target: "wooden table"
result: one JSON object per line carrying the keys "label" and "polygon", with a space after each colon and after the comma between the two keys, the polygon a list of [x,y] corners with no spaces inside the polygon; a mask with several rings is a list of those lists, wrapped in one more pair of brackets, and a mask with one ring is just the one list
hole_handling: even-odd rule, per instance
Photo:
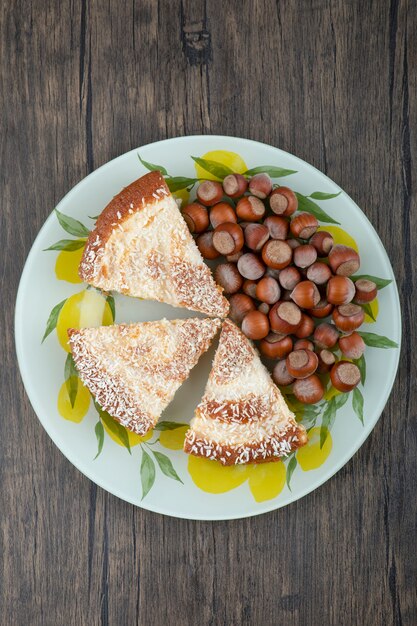
{"label": "wooden table", "polygon": [[[417,623],[416,496],[417,456],[417,379],[415,303],[417,232],[416,172],[417,146],[416,3],[404,0],[317,0],[305,1],[143,0],[130,3],[76,0],[22,2],[1,3],[1,206],[0,219],[2,364],[0,442],[0,621],[2,625],[225,625],[409,625]],[[16,291],[24,262],[37,232],[56,203],[87,173],[129,149],[163,138],[194,133],[228,134],[260,140],[290,151],[324,171],[358,202],[377,230],[392,260],[402,298],[404,345],[399,372],[391,398],[375,430],[354,458],[323,487],[285,509],[252,519],[215,523],[193,522],[164,517],[134,507],[97,488],[63,457],[37,421],[21,382],[14,351],[13,313]]]}

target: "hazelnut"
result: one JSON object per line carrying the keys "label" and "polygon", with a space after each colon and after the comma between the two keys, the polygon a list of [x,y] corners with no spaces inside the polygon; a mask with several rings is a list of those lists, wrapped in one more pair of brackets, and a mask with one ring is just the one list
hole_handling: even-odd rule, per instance
{"label": "hazelnut", "polygon": [[349,276],[357,272],[360,266],[360,261],[358,253],[352,248],[339,244],[334,245],[329,253],[329,264],[334,274],[344,276]]}
{"label": "hazelnut", "polygon": [[219,182],[207,180],[203,182],[198,186],[197,191],[197,197],[200,203],[206,206],[211,206],[215,204],[220,201],[223,196],[223,190],[222,186]]}
{"label": "hazelnut", "polygon": [[325,231],[316,231],[312,236],[308,242],[315,247],[317,251],[318,257],[327,257],[332,247],[334,242],[333,237],[329,232]]}
{"label": "hazelnut", "polygon": [[262,339],[259,345],[260,350],[263,355],[269,358],[283,358],[287,356],[292,350],[293,346],[293,342],[290,336],[277,334],[272,332],[267,335],[264,339]]}
{"label": "hazelnut", "polygon": [[348,392],[355,388],[359,383],[361,379],[360,371],[356,364],[346,361],[339,361],[338,363],[334,364],[330,372],[330,378],[333,386],[338,390],[342,392]]}
{"label": "hazelnut", "polygon": [[223,289],[226,294],[234,294],[239,291],[243,283],[243,279],[238,270],[235,264],[231,263],[224,263],[217,266],[214,272],[214,276],[215,280]]}
{"label": "hazelnut", "polygon": [[256,288],[256,295],[257,299],[263,302],[271,305],[276,303],[280,299],[281,291],[279,286],[277,280],[269,276],[265,276],[258,281]]}
{"label": "hazelnut", "polygon": [[350,334],[340,337],[339,342],[339,347],[343,355],[348,358],[357,360],[361,357],[365,350],[365,343],[362,337],[355,331]]}
{"label": "hazelnut", "polygon": [[377,286],[373,281],[365,279],[360,279],[355,282],[355,295],[354,299],[355,303],[360,304],[365,304],[370,302],[376,298],[377,294]]}
{"label": "hazelnut", "polygon": [[253,195],[261,199],[265,199],[272,191],[272,183],[271,179],[269,175],[265,173],[260,173],[255,175],[250,179],[249,184],[249,192]]}
{"label": "hazelnut", "polygon": [[237,265],[239,271],[243,277],[252,280],[257,280],[262,277],[265,272],[265,267],[261,260],[253,253],[244,253],[239,259]]}
{"label": "hazelnut", "polygon": [[264,220],[264,224],[268,229],[271,239],[286,240],[288,235],[289,225],[289,221],[283,217],[275,215],[273,216],[269,216]]}
{"label": "hazelnut", "polygon": [[364,321],[365,315],[363,309],[359,305],[353,304],[340,305],[334,309],[332,314],[333,320],[338,329],[346,333],[352,332],[361,326]]}
{"label": "hazelnut", "polygon": [[275,214],[285,216],[290,216],[297,210],[298,206],[298,200],[294,192],[290,188],[286,187],[278,187],[272,191],[269,200],[271,209]]}
{"label": "hazelnut", "polygon": [[342,276],[334,276],[328,281],[326,294],[328,302],[337,305],[348,304],[353,298],[355,294],[355,285],[348,277]]}
{"label": "hazelnut", "polygon": [[262,259],[266,265],[274,269],[282,269],[290,264],[292,256],[292,250],[285,241],[275,240],[268,240],[262,248]]}
{"label": "hazelnut", "polygon": [[209,224],[209,220],[208,215],[207,208],[197,203],[191,203],[185,207],[182,211],[183,216],[191,233],[200,233],[204,231],[208,228]]}
{"label": "hazelnut", "polygon": [[252,250],[257,251],[261,250],[263,246],[269,238],[269,233],[268,229],[265,225],[257,223],[251,223],[245,228],[244,233],[244,237],[246,246]]}
{"label": "hazelnut", "polygon": [[326,349],[333,348],[337,344],[339,337],[339,333],[335,326],[331,324],[327,323],[321,323],[315,328],[313,338],[315,345],[320,349]]}
{"label": "hazelnut", "polygon": [[213,235],[213,246],[220,254],[227,255],[234,254],[242,249],[244,241],[243,231],[238,224],[231,222],[226,222],[218,225],[215,229]]}
{"label": "hazelnut", "polygon": [[293,254],[293,261],[296,266],[303,269],[308,267],[316,261],[317,257],[317,252],[313,245],[308,244],[304,244],[299,246],[294,249]]}
{"label": "hazelnut", "polygon": [[320,379],[316,374],[314,374],[303,379],[298,379],[294,382],[293,389],[293,393],[298,400],[304,404],[314,404],[319,402],[323,398],[325,391],[322,383]]}
{"label": "hazelnut", "polygon": [[306,378],[314,373],[318,366],[318,358],[316,353],[310,350],[304,350],[300,349],[292,352],[288,355],[286,361],[287,369],[290,375],[297,379]]}
{"label": "hazelnut", "polygon": [[275,303],[269,314],[269,317],[272,330],[276,332],[285,334],[294,333],[302,322],[302,315],[300,309],[292,302],[281,302],[283,301]]}
{"label": "hazelnut", "polygon": [[240,219],[249,222],[258,221],[264,216],[265,212],[265,207],[262,201],[258,198],[254,196],[243,196],[238,202],[236,206],[236,213]]}
{"label": "hazelnut", "polygon": [[231,296],[229,301],[230,305],[230,309],[229,313],[231,318],[236,324],[240,325],[243,319],[248,312],[256,310],[255,304],[250,296],[243,293],[236,293]]}
{"label": "hazelnut", "polygon": [[214,248],[213,243],[213,231],[208,231],[201,234],[197,237],[196,242],[200,252],[204,259],[211,260],[218,258],[220,255],[218,251]]}
{"label": "hazelnut", "polygon": [[285,386],[289,385],[293,383],[294,379],[288,372],[286,364],[286,359],[277,362],[274,368],[272,373],[272,377],[276,385]]}
{"label": "hazelnut", "polygon": [[243,175],[235,173],[237,174],[231,174],[225,177],[223,181],[223,187],[225,194],[232,198],[237,198],[242,196],[246,191],[248,185],[247,181]]}
{"label": "hazelnut", "polygon": [[257,340],[262,339],[268,335],[270,327],[267,315],[258,311],[251,311],[243,318],[242,325],[242,332],[250,339]]}
{"label": "hazelnut", "polygon": [[318,226],[318,222],[316,218],[312,215],[308,213],[301,213],[292,219],[290,226],[290,230],[294,237],[298,237],[302,239],[309,239],[317,230]]}
{"label": "hazelnut", "polygon": [[318,290],[316,285],[312,282],[307,280],[308,281],[302,281],[297,284],[291,293],[291,299],[301,308],[308,309],[312,309],[319,303],[320,299],[320,294]]}
{"label": "hazelnut", "polygon": [[234,210],[228,203],[224,202],[219,202],[213,206],[210,210],[210,222],[214,230],[219,224],[231,222],[237,223],[237,216]]}

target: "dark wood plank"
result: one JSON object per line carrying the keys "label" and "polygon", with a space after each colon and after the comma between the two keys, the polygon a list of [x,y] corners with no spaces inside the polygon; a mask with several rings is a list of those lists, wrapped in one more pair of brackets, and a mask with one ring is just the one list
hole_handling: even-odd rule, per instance
{"label": "dark wood plank", "polygon": [[[142,624],[296,625],[301,624],[414,624],[417,614],[415,545],[417,508],[415,477],[417,472],[416,365],[411,348],[416,340],[413,287],[416,281],[417,215],[414,166],[417,156],[416,4],[405,0],[346,0],[224,2],[219,0],[135,1],[131,4],[80,0],[28,4],[18,0],[1,5],[0,55],[1,169],[0,255],[2,353],[0,445],[0,593],[2,624]],[[286,509],[253,519],[215,523],[191,522],[158,516],[123,503],[92,484],[65,460],[43,431],[30,406],[19,378],[13,344],[13,305],[21,270],[35,235],[56,202],[79,180],[104,162],[138,145],[166,137],[194,133],[213,133],[243,136],[270,143],[297,154],[327,173],[358,202],[377,229],[394,265],[403,305],[404,345],[399,374],[391,398],[377,427],[353,460],[322,488]]]}

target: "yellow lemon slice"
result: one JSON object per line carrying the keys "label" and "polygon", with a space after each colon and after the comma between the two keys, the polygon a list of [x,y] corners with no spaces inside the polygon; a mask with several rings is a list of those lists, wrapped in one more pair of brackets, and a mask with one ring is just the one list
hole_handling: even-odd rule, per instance
{"label": "yellow lemon slice", "polygon": [[188,190],[186,189],[182,189],[184,190],[179,190],[172,194],[175,199],[180,199],[181,203],[180,208],[182,208],[186,206],[189,202],[190,194]]}
{"label": "yellow lemon slice", "polygon": [[296,456],[297,460],[303,471],[308,471],[316,469],[324,463],[328,457],[332,449],[332,438],[330,432],[328,432],[325,442],[322,448],[320,449],[320,427],[315,427],[310,430],[308,434],[308,443],[297,451]]}
{"label": "yellow lemon slice", "polygon": [[265,463],[248,467],[249,473],[249,487],[256,502],[261,502],[272,499],[279,495],[285,486],[286,470],[284,463],[280,461],[277,462]]}
{"label": "yellow lemon slice", "polygon": [[88,390],[78,378],[78,388],[76,397],[73,408],[71,405],[66,383],[64,382],[61,387],[58,394],[58,401],[57,403],[58,411],[63,418],[76,423],[80,423],[88,411],[90,402],[90,394]]}
{"label": "yellow lemon slice", "polygon": [[95,290],[83,290],[67,299],[60,312],[58,319],[56,328],[59,342],[65,351],[70,352],[68,341],[67,328],[95,327],[103,325],[109,325],[113,323],[111,310],[105,298]]}
{"label": "yellow lemon slice", "polygon": [[223,466],[220,462],[190,455],[188,462],[188,470],[194,483],[202,490],[209,493],[217,494],[229,491],[241,485],[249,477],[248,469],[245,465],[235,466]]}
{"label": "yellow lemon slice", "polygon": [[73,251],[61,251],[56,259],[55,268],[55,273],[58,280],[63,280],[74,284],[81,283],[82,281],[78,274],[78,268],[80,263],[84,248]]}
{"label": "yellow lemon slice", "polygon": [[326,231],[330,233],[333,237],[336,244],[341,244],[350,247],[354,249],[358,252],[358,247],[356,242],[351,235],[341,228],[337,226],[329,225],[325,225],[319,226],[318,231]]}
{"label": "yellow lemon slice", "polygon": [[175,450],[179,450],[183,448],[184,441],[186,433],[189,427],[187,425],[180,427],[173,430],[169,430],[161,431],[159,436],[161,445],[168,449]]}
{"label": "yellow lemon slice", "polygon": [[[217,150],[213,151],[209,151],[200,158],[217,162],[230,168],[235,173],[239,173],[243,174],[248,169],[246,164],[240,155],[233,152],[222,150]],[[195,164],[197,178],[200,178],[214,180],[218,180],[220,179],[209,172],[196,163]]]}
{"label": "yellow lemon slice", "polygon": [[379,312],[379,305],[378,298],[376,298],[371,302],[369,304],[370,308],[372,312],[374,319],[366,313],[365,314],[365,320],[363,320],[367,323],[375,323],[376,320]]}

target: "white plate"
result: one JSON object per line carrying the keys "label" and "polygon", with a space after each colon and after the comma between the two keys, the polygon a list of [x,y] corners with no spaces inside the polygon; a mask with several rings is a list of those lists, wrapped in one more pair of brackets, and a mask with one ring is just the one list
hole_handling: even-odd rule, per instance
{"label": "white plate", "polygon": [[[131,453],[105,434],[103,450],[96,460],[97,442],[94,428],[98,417],[92,402],[84,419],[79,424],[62,418],[57,410],[57,394],[64,381],[65,354],[54,331],[41,343],[50,311],[58,303],[86,287],[57,279],[55,272],[56,252],[43,250],[60,239],[73,238],[64,232],[54,212],[46,221],[31,249],[23,272],[17,297],[15,325],[17,353],[23,381],[34,410],[51,438],[63,453],[77,468],[98,485],[127,501],[153,511],[185,518],[209,520],[238,518],[260,514],[287,505],[315,489],[336,473],[360,447],[378,420],[389,396],[398,368],[399,348],[381,349],[366,347],[367,379],[362,389],[364,401],[364,425],[353,412],[351,399],[338,411],[328,439],[321,452],[312,456],[316,469],[307,469],[308,459],[299,457],[290,481],[291,491],[284,482],[286,467],[283,463],[261,465],[256,467],[231,469],[196,463],[191,476],[188,457],[180,450],[167,449],[160,442],[153,446],[139,444],[132,447]],[[316,191],[335,195],[341,191],[336,184],[309,164],[277,148],[244,139],[219,136],[190,136],[161,141],[126,153],[98,169],[73,188],[58,205],[59,212],[76,218],[91,228],[94,222],[87,217],[99,214],[108,201],[124,187],[147,171],[138,159],[138,154],[147,162],[164,166],[171,176],[196,177],[195,164],[190,155],[201,157],[212,150],[238,153],[249,168],[266,165],[295,170],[294,174],[279,179],[280,185],[288,185],[306,196]],[[399,345],[401,336],[400,310],[397,290],[390,262],[378,236],[365,215],[345,193],[341,192],[336,198],[314,201],[352,235],[358,246],[362,263],[360,273],[373,275],[394,281],[379,293],[379,313],[376,323],[365,325],[362,330],[387,336]],[[163,416],[162,420],[188,422],[203,392],[214,349],[202,358]],[[116,296],[116,322],[122,322],[187,317],[195,314],[161,304]],[[144,449],[153,458],[152,449],[168,456],[183,484],[166,476],[155,463],[156,475],[153,486],[142,501],[141,466]],[[196,485],[207,481],[211,490],[226,490],[222,493],[210,493]],[[161,437],[165,444],[174,431]],[[150,443],[162,434],[155,431]],[[221,160],[222,154],[207,158]]]}

